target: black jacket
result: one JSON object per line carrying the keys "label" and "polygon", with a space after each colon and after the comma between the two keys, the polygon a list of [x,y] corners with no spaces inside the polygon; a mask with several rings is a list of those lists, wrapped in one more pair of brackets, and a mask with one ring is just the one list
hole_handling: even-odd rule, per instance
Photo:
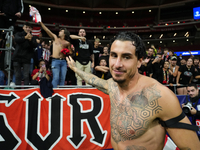
{"label": "black jacket", "polygon": [[34,54],[34,48],[36,48],[38,44],[36,41],[36,39],[39,37],[33,36],[31,41],[30,41],[26,39],[25,38],[25,37],[27,33],[23,31],[21,32],[16,33],[15,37],[15,41],[17,44],[16,43],[16,48],[13,55],[13,58],[12,58],[14,62],[26,63],[30,63],[30,61]]}
{"label": "black jacket", "polygon": [[4,13],[9,16],[13,16],[11,17],[15,16],[16,13],[19,12],[22,14],[24,10],[23,1],[24,0],[0,0],[0,11]]}

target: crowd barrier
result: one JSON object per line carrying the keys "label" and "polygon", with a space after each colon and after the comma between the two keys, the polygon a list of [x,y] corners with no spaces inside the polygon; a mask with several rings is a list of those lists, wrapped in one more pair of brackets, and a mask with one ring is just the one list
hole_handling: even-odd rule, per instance
{"label": "crowd barrier", "polygon": [[6,38],[5,36],[6,40],[6,44],[5,48],[0,48],[0,50],[4,50],[6,51],[5,56],[5,61],[4,59],[5,67],[7,69],[5,69],[8,73],[8,85],[10,85],[11,71],[11,54],[13,39],[12,40],[14,28],[13,26],[10,26],[9,29],[0,28],[0,31],[2,31],[6,32]]}
{"label": "crowd barrier", "polygon": [[[50,98],[43,98],[39,88],[11,90],[12,89],[0,89],[0,149],[11,150],[11,149],[18,150],[48,150],[46,149],[60,150],[64,149],[71,150],[75,149],[84,150],[93,150],[112,149],[111,143],[110,126],[110,101],[109,96],[100,91],[95,88],[88,87],[86,88],[62,88],[54,89],[54,95]],[[177,96],[181,105],[186,97],[184,96]],[[168,150],[166,145],[164,150]]]}

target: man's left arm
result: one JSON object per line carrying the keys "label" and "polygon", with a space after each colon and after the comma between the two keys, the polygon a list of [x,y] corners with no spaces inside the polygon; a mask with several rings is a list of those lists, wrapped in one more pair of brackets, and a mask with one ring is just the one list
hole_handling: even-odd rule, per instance
{"label": "man's left arm", "polygon": [[[199,149],[200,145],[200,144],[199,140],[195,131],[186,129],[184,128],[169,127],[165,127],[166,131],[167,131],[174,142],[180,150],[195,150]],[[158,114],[160,119],[163,121],[165,121],[178,117],[182,112],[182,108],[181,110],[180,104],[175,94],[172,92],[166,87],[162,86],[163,87],[158,87],[160,88],[162,97],[159,100],[159,104],[162,108],[162,111]],[[189,120],[186,116],[182,116],[184,117],[178,121],[173,122],[173,124],[183,123],[191,125],[190,121]]]}

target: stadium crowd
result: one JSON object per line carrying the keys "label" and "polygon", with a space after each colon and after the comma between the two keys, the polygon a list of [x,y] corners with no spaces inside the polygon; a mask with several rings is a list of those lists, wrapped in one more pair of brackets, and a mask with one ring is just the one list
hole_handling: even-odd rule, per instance
{"label": "stadium crowd", "polygon": [[[26,22],[23,27],[23,31],[16,33],[13,37],[13,45],[14,49],[12,57],[12,80],[11,84],[20,85],[40,84],[41,77],[45,77],[46,73],[50,78],[53,78],[52,70],[57,66],[52,65],[52,49],[53,45],[51,42],[42,40],[42,36],[41,32],[38,37],[31,35],[32,27],[30,23]],[[178,94],[183,95],[187,94],[186,88],[187,84],[192,83],[200,84],[200,75],[199,58],[191,54],[190,58],[186,60],[181,56],[176,56],[173,51],[166,48],[162,50],[161,48],[157,49],[154,45],[150,45],[152,46],[146,49],[146,56],[143,56],[142,66],[139,69],[139,73],[148,76],[157,80],[162,84],[167,85],[173,92],[175,83]],[[101,39],[96,38],[92,44],[89,40],[84,41],[80,39],[72,39],[70,35],[69,39],[68,39],[71,44],[68,52],[64,51],[65,56],[71,55],[76,61],[78,66],[84,70],[84,71],[91,72],[97,76],[108,80],[111,76],[109,72],[109,44],[104,46],[99,44]],[[67,71],[65,74],[65,80],[64,85],[85,85],[85,82],[79,78],[66,66]],[[4,63],[5,51],[1,51],[0,54],[1,59],[0,68],[0,85],[7,85],[7,74],[6,67],[7,67]],[[85,37],[86,33],[85,29],[80,29],[78,35],[80,37]],[[1,33],[0,44],[1,48],[5,48],[5,41]],[[56,75],[60,76],[59,72],[53,74]],[[54,87],[55,88],[59,85],[59,81]],[[41,67],[40,62],[44,63]],[[33,82],[33,80],[37,80],[38,82]],[[37,77],[35,76],[37,73]]]}

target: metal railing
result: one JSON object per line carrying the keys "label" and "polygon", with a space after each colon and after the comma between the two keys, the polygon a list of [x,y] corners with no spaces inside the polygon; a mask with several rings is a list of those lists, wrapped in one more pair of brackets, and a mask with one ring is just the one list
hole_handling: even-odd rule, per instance
{"label": "metal railing", "polygon": [[[12,90],[17,89],[21,89],[36,88],[40,88],[40,86],[38,85],[16,85],[12,86],[8,85],[0,85],[0,89],[9,89],[7,90],[14,89]],[[64,86],[59,86],[56,88],[53,89],[68,88],[95,88],[94,86],[90,86],[82,85],[83,86],[75,85],[62,85]],[[167,84],[163,86],[172,87],[174,88],[174,93],[177,94],[177,88],[176,90],[177,84],[173,84],[173,85],[172,85]],[[180,86],[188,86],[186,85],[180,84]],[[198,89],[200,90],[200,86]]]}
{"label": "metal railing", "polygon": [[6,29],[0,28],[0,30],[5,31],[6,31],[6,39],[7,39],[5,48],[0,48],[0,50],[4,50],[8,52],[7,53],[5,56],[6,62],[8,63],[5,70],[8,72],[8,81],[7,85],[10,85],[11,69],[11,58],[12,42],[13,42],[12,39],[14,28],[13,26],[10,26],[9,29]]}

